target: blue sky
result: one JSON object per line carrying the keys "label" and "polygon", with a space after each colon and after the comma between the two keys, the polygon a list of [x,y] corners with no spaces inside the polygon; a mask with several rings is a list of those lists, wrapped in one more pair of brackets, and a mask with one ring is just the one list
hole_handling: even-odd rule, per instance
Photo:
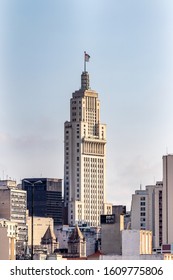
{"label": "blue sky", "polygon": [[107,201],[116,204],[125,204],[129,209],[132,193],[142,184],[143,189],[147,184],[153,184],[158,180],[162,180],[162,155],[173,152],[173,134],[172,130],[173,116],[172,104],[173,100],[173,38],[172,34],[173,26],[173,2],[169,0],[97,0],[93,1],[73,0],[24,0],[0,0],[0,127],[0,178],[15,178],[18,182],[25,177],[54,177],[63,178],[63,144],[64,122],[69,119],[70,100],[72,92],[80,88],[80,76],[83,70],[83,52],[87,51],[91,57],[90,61],[87,65],[87,69],[90,75],[91,88],[98,92],[101,103],[101,122],[107,124]]}

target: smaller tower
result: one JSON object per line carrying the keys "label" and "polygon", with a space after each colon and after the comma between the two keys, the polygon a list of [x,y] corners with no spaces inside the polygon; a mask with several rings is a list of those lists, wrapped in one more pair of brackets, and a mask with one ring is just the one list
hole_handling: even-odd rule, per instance
{"label": "smaller tower", "polygon": [[54,253],[55,248],[56,249],[58,249],[59,246],[57,245],[59,245],[56,238],[54,233],[51,229],[50,224],[46,231],[44,235],[41,240],[41,245],[45,245],[47,249],[47,253],[50,254]]}
{"label": "smaller tower", "polygon": [[78,226],[79,225],[76,225],[70,237],[69,236],[68,247],[68,255],[74,257],[86,257],[86,242],[85,238],[81,232]]}

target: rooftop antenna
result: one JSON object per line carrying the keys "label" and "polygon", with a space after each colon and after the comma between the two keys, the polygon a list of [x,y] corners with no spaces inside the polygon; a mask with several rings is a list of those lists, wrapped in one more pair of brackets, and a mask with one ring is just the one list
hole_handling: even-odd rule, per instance
{"label": "rooftop antenna", "polygon": [[155,181],[155,175],[153,178],[154,182],[154,186],[156,182]]}
{"label": "rooftop antenna", "polygon": [[140,190],[142,190],[142,184],[140,182]]}

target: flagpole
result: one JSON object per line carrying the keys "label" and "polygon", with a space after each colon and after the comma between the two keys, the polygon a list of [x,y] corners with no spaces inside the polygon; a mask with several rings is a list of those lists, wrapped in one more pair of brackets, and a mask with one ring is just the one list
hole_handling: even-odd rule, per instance
{"label": "flagpole", "polygon": [[84,72],[86,72],[86,61],[85,56],[86,52],[84,52]]}

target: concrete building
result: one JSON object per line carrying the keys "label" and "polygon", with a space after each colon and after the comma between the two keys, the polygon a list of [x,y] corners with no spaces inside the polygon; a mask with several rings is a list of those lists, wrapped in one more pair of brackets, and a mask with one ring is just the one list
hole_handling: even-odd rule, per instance
{"label": "concrete building", "polygon": [[18,224],[5,219],[0,219],[0,260],[15,260],[16,258],[16,241],[18,238]]}
{"label": "concrete building", "polygon": [[163,225],[163,217],[162,213],[163,203],[163,182],[157,182],[155,190],[155,208],[154,206],[155,212],[154,210],[155,215],[155,219],[154,228],[155,228],[153,236],[154,242],[154,246],[156,249],[161,247],[161,246],[163,243],[162,237]]}
{"label": "concrete building", "polygon": [[112,209],[113,214],[111,215],[101,215],[101,252],[104,254],[112,254],[121,255],[122,253],[122,235],[121,231],[124,230],[124,218],[125,210],[124,206],[113,206]]}
{"label": "concrete building", "polygon": [[124,215],[124,229],[131,229],[131,211],[126,211],[126,213]]}
{"label": "concrete building", "polygon": [[164,254],[173,254],[173,244],[162,244],[161,249],[161,253]]}
{"label": "concrete building", "polygon": [[56,225],[61,225],[62,223],[62,179],[50,178],[26,178],[22,180],[22,189],[26,191],[27,191],[27,209],[29,210],[29,214],[31,217],[32,213],[32,194],[33,196],[33,216],[44,217],[49,217],[53,218],[55,226]]}
{"label": "concrete building", "polygon": [[122,256],[136,256],[146,254],[152,254],[152,233],[151,231],[141,230],[123,230],[122,233]]}
{"label": "concrete building", "polygon": [[135,260],[133,261],[140,260],[149,260],[147,261],[154,260],[164,260],[164,255],[160,254],[144,254],[142,255],[130,255],[126,256],[122,255],[101,255],[99,256],[99,260],[123,260],[121,261],[130,260]]}
{"label": "concrete building", "polygon": [[9,188],[7,189],[13,188],[17,188],[17,185],[15,180],[8,179],[6,180],[0,180],[0,188],[4,189],[2,188]]}
{"label": "concrete building", "polygon": [[145,190],[137,190],[136,189],[135,194],[132,195],[131,214],[131,229],[142,230],[148,230],[152,231],[153,237],[153,248],[160,248],[160,247],[162,243],[162,194],[163,184],[161,181],[157,181],[155,185],[150,185],[146,186]]}
{"label": "concrete building", "polygon": [[172,221],[173,213],[173,155],[171,154],[163,156],[163,205],[162,209],[163,217],[163,244],[172,244],[173,242],[173,225]]}
{"label": "concrete building", "polygon": [[17,246],[17,254],[18,254],[22,253],[26,244],[27,240],[27,236],[26,215],[26,204],[27,196],[26,191],[22,190],[19,190],[16,185],[16,182],[11,180],[2,180],[4,181],[0,181],[0,218],[4,218],[18,224],[18,238],[16,246]]}
{"label": "concrete building", "polygon": [[98,98],[98,93],[90,88],[89,81],[89,75],[87,71],[84,71],[81,76],[81,88],[73,93],[70,102],[70,121],[66,121],[64,127],[64,202],[66,213],[65,223],[71,225],[79,224],[80,225],[85,224],[89,226],[100,226],[100,214],[111,214],[111,204],[106,204],[106,125],[101,123],[100,118],[100,102]]}

